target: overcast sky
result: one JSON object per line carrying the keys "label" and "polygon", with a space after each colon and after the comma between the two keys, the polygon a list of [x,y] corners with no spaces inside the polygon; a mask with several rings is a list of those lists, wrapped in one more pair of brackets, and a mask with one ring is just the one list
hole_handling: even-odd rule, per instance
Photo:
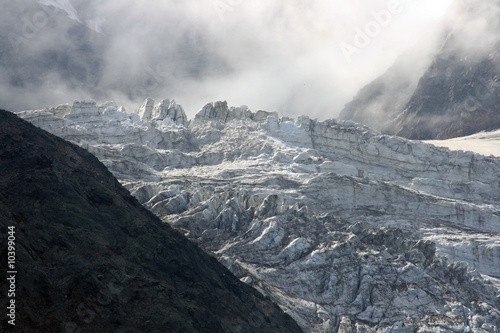
{"label": "overcast sky", "polygon": [[[1,34],[0,53],[0,107],[14,110],[40,108],[71,102],[76,99],[113,100],[130,110],[139,106],[145,97],[175,99],[191,117],[207,102],[226,99],[233,106],[246,105],[255,111],[260,109],[279,112],[291,116],[305,114],[322,119],[335,117],[360,88],[385,71],[401,53],[413,47],[419,50],[431,50],[435,45],[452,0],[172,0],[157,1],[64,0],[19,0],[14,2],[4,1],[0,5]],[[429,61],[420,55],[415,61]]]}

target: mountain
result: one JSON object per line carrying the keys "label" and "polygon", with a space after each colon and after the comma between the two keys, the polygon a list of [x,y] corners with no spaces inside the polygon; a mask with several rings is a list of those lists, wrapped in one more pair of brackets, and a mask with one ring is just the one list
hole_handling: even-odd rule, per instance
{"label": "mountain", "polygon": [[[444,139],[469,135],[485,130],[500,129],[500,42],[495,32],[500,29],[500,2],[461,1],[458,9],[457,19],[446,28],[442,43],[429,64],[406,53],[387,72],[360,90],[351,102],[346,104],[340,115],[340,119],[351,119],[390,134],[394,134],[412,139]],[[422,63],[427,67],[423,72],[419,67]]]}
{"label": "mountain", "polygon": [[350,121],[316,121],[304,116],[294,119],[261,110],[254,112],[245,107],[228,107],[226,102],[209,103],[191,120],[187,119],[181,106],[170,100],[156,102],[148,98],[137,111],[129,113],[111,101],[100,105],[92,101],[80,101],[47,109],[18,112],[19,116],[46,130],[77,144],[95,155],[144,206],[215,257],[240,279],[271,299],[295,319],[305,332],[496,332],[500,327],[500,194],[500,159],[467,152],[456,152],[421,142],[386,135]]}
{"label": "mountain", "polygon": [[[2,246],[0,254],[3,269],[0,274],[2,282],[9,278],[10,292],[6,283],[2,283],[2,306],[5,315],[0,325],[1,332],[275,332],[301,332],[297,324],[274,304],[254,289],[241,282],[219,263],[143,207],[112,175],[103,164],[87,151],[39,129],[9,112],[0,111],[0,219]],[[6,311],[15,316],[9,324],[5,317]],[[14,301],[15,313],[5,308]],[[3,245],[8,238],[15,250]],[[7,255],[12,265],[7,273]]]}
{"label": "mountain", "polygon": [[399,57],[393,65],[382,75],[362,88],[360,90],[350,103],[346,104],[340,115],[340,119],[348,119],[365,124],[371,128],[377,129],[389,133],[395,133],[393,127],[393,123],[395,119],[405,107],[416,88],[420,78],[424,73],[428,64],[424,62],[418,62],[414,60],[428,56],[423,51],[416,48]]}

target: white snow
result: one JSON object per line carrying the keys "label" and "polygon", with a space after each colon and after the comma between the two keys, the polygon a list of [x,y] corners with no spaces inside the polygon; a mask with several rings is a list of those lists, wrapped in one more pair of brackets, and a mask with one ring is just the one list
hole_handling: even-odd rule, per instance
{"label": "white snow", "polygon": [[456,150],[469,151],[488,156],[490,155],[500,157],[500,130],[495,130],[497,131],[482,132],[468,136],[444,140],[430,140],[424,141],[437,146],[446,147],[452,150]]}
{"label": "white snow", "polygon": [[306,332],[347,331],[351,329],[382,332],[408,327],[422,327],[429,331],[460,327],[478,331],[487,325],[500,329],[500,284],[500,159],[434,146],[443,143],[471,143],[476,152],[479,145],[488,149],[500,138],[500,132],[482,133],[471,137],[430,144],[382,134],[352,122],[318,121],[302,116],[295,120],[264,111],[253,112],[246,107],[228,107],[226,102],[209,103],[189,122],[180,105],[167,99],[156,103],[148,98],[136,113],[127,114],[114,103],[77,102],[43,110],[18,112],[19,116],[53,133],[76,143],[94,153],[146,207],[213,254],[242,280],[268,295],[303,326]]}

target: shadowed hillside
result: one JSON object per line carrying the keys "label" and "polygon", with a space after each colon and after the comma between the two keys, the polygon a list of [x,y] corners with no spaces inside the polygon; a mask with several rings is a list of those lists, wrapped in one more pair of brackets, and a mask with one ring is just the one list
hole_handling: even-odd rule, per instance
{"label": "shadowed hillside", "polygon": [[15,298],[7,297],[7,288],[1,287],[1,307],[5,310],[10,299],[15,299],[16,308],[15,327],[8,324],[4,314],[0,326],[1,332],[277,332],[301,332],[295,322],[275,305],[252,288],[242,283],[220,264],[141,206],[98,160],[86,151],[33,126],[7,111],[0,111],[0,237],[1,279],[6,282],[7,252],[7,226],[15,226],[16,278]]}

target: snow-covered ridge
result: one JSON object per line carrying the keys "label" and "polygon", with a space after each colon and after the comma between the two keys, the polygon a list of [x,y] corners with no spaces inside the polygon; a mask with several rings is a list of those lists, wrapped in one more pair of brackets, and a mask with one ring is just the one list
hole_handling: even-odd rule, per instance
{"label": "snow-covered ridge", "polygon": [[500,130],[495,130],[497,131],[482,132],[474,134],[469,136],[450,139],[444,140],[430,140],[425,142],[433,144],[437,146],[446,147],[453,150],[473,151],[480,154],[488,156],[491,155],[496,157],[500,157]]}
{"label": "snow-covered ridge", "polygon": [[500,276],[500,159],[466,152],[456,152],[424,143],[385,135],[349,121],[317,121],[304,116],[294,119],[263,111],[253,112],[246,107],[228,107],[226,102],[208,103],[192,120],[188,120],[181,106],[170,100],[155,102],[148,98],[136,112],[130,113],[110,102],[99,105],[89,100],[43,110],[18,112],[19,116],[50,132],[83,146],[97,156],[144,205],[212,253],[238,276],[271,297],[297,320],[307,332],[346,332],[352,329],[371,331],[412,331],[411,326],[426,329],[489,331],[500,328],[500,285],[487,283],[481,276],[495,282]]}

